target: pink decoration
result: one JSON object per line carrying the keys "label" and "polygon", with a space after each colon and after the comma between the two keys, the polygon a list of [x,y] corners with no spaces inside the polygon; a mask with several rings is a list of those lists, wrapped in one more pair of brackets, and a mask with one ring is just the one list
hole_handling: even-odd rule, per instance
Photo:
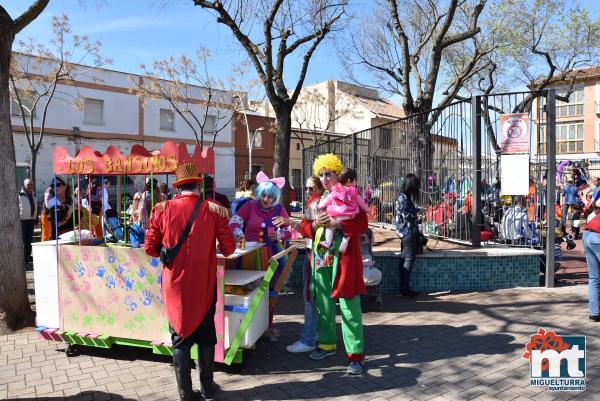
{"label": "pink decoration", "polygon": [[276,185],[279,189],[283,188],[285,185],[285,178],[283,177],[276,177],[271,179],[263,172],[261,171],[257,174],[256,179],[257,183],[270,182],[271,182]]}

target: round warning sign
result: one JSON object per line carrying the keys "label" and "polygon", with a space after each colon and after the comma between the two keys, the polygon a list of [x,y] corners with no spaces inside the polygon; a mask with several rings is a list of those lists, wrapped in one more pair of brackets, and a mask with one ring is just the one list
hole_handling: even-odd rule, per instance
{"label": "round warning sign", "polygon": [[528,153],[530,149],[529,126],[529,115],[525,113],[520,114],[509,114],[501,115],[500,119],[501,127],[501,147],[502,153]]}

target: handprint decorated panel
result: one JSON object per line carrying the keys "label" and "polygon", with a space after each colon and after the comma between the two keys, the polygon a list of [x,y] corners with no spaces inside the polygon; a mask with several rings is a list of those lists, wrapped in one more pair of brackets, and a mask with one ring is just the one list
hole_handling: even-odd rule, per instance
{"label": "handprint decorated panel", "polygon": [[126,248],[92,247],[64,245],[59,247],[59,280],[62,330],[69,331],[151,341],[169,342],[168,323],[163,313],[163,302],[160,281],[163,267],[158,259],[147,256],[142,249]]}

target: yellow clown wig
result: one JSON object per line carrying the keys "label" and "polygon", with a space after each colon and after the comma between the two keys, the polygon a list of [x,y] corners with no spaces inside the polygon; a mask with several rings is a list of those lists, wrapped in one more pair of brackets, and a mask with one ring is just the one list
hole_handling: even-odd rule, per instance
{"label": "yellow clown wig", "polygon": [[341,160],[334,154],[329,153],[318,156],[315,160],[313,166],[313,171],[314,175],[318,177],[320,172],[324,169],[333,172],[337,175],[339,175],[343,167]]}

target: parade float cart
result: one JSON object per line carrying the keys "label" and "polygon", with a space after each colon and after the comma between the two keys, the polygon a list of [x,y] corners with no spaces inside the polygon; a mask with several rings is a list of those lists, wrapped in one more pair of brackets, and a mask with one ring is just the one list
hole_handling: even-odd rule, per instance
{"label": "parade float cart", "polygon": [[[76,353],[76,346],[87,346],[109,348],[114,344],[150,348],[157,354],[172,355],[167,319],[164,315],[160,284],[163,266],[158,259],[149,256],[140,248],[133,248],[124,244],[100,244],[93,246],[80,241],[81,234],[74,239],[41,242],[33,245],[37,332],[43,338],[67,343],[67,354]],[[242,263],[242,259],[257,260],[262,244],[248,244],[244,249],[238,249],[228,258],[218,254],[217,279],[218,287],[215,320],[218,341],[215,351],[215,361],[229,364],[242,361],[242,349],[251,348],[267,328],[269,304],[269,284],[275,273],[280,258],[287,257],[284,271],[279,275],[274,291],[280,290],[298,252],[293,246],[270,258],[266,264]],[[209,148],[201,151],[197,145],[192,157],[188,153],[186,145],[166,142],[160,151],[150,152],[138,145],[133,146],[130,156],[123,156],[111,145],[103,155],[86,146],[71,158],[63,148],[55,149],[54,174],[105,175],[142,174],[171,174],[178,164],[193,162],[200,173],[214,174],[214,152]],[[225,288],[243,286],[254,282],[258,283],[252,291],[239,295],[225,293]],[[194,346],[191,357],[197,358],[197,350]],[[226,271],[226,265],[234,270]]]}

